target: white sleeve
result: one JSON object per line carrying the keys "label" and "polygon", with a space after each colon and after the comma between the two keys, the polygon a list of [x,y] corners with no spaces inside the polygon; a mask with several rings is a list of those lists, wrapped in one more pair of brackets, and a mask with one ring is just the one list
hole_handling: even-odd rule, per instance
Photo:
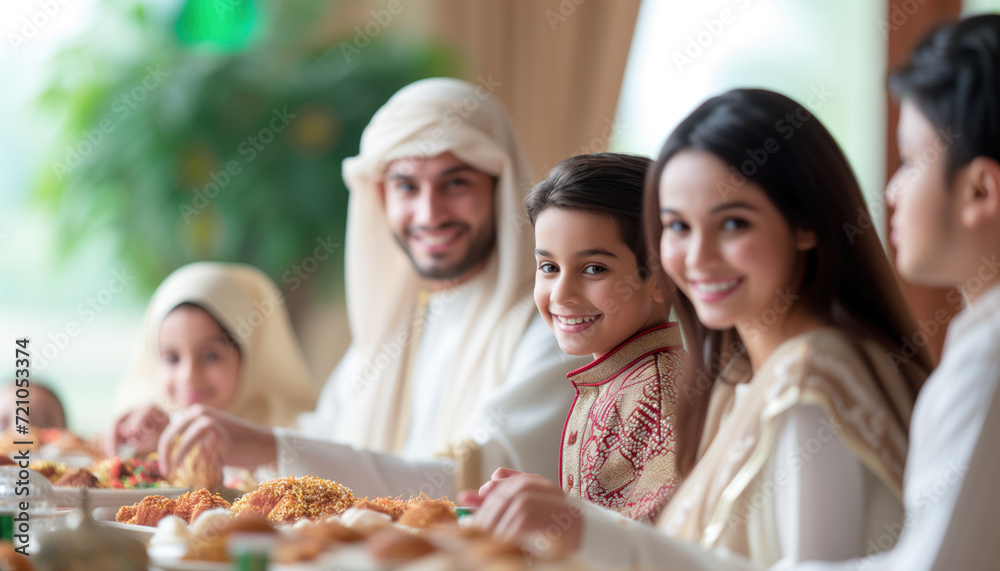
{"label": "white sleeve", "polygon": [[[586,359],[570,358],[560,351],[552,333],[538,315],[530,324],[516,348],[506,382],[473,412],[466,423],[464,433],[479,444],[482,454],[482,482],[487,481],[494,470],[502,466],[543,475],[552,480],[557,478],[560,439],[563,424],[574,395],[572,386],[565,376],[568,371],[585,363]],[[433,497],[456,496],[455,462],[446,458],[414,458],[370,451],[332,442],[318,430],[335,405],[326,398],[336,399],[338,395],[329,393],[326,387],[317,413],[300,418],[300,426],[309,430],[307,434],[285,429],[275,429],[279,474],[284,475],[312,475],[333,479],[349,487],[361,496],[418,495],[422,492]],[[336,382],[336,370],[329,381]]]}
{"label": "white sleeve", "polygon": [[760,482],[774,482],[774,525],[777,529],[781,553],[779,568],[807,560],[839,561],[856,557],[866,525],[867,469],[835,433],[825,411],[817,406],[794,406],[776,419],[778,436],[773,456],[758,477]]}
{"label": "white sleeve", "polygon": [[356,496],[419,496],[421,492],[432,497],[453,496],[455,467],[451,459],[415,459],[393,454],[375,452],[304,435],[289,429],[275,428],[278,472],[282,476],[294,475],[299,476],[310,475],[334,480],[350,488]]}
{"label": "white sleeve", "polygon": [[614,512],[586,502],[582,502],[583,528],[580,551],[581,558],[592,564],[596,568],[631,569],[679,569],[705,571],[759,571],[754,566],[744,559],[723,549],[705,551],[695,545],[672,538],[650,526],[624,517]]}

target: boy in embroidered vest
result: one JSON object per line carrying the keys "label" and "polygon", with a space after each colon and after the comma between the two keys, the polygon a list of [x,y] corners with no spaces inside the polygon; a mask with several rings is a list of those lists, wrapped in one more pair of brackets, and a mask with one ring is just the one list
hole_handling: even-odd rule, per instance
{"label": "boy in embroidered vest", "polygon": [[641,224],[643,187],[650,160],[643,157],[609,153],[577,156],[562,161],[526,197],[526,210],[535,229],[537,265],[534,295],[537,308],[555,334],[562,351],[572,355],[593,355],[595,361],[567,374],[577,393],[563,431],[559,480],[566,493],[613,510],[634,520],[652,521],[677,486],[674,433],[675,383],[682,374],[684,356],[679,326],[668,321],[671,282],[651,270]]}

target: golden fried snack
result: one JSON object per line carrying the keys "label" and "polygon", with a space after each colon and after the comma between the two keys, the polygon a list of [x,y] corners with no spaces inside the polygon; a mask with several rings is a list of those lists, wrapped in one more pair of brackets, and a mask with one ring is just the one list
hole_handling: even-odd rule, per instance
{"label": "golden fried snack", "polygon": [[314,522],[339,514],[354,504],[355,498],[352,492],[346,487],[335,482],[310,476],[303,477],[285,477],[262,483],[257,490],[243,496],[232,505],[233,515],[255,514],[264,515],[273,523],[293,523],[301,519],[307,519]]}
{"label": "golden fried snack", "polygon": [[218,490],[222,487],[223,479],[223,465],[221,453],[218,449],[211,447],[204,447],[200,444],[196,444],[183,460],[180,466],[175,470],[170,479],[174,486],[196,489]]}
{"label": "golden fried snack", "polygon": [[378,497],[371,500],[367,498],[357,500],[353,507],[382,513],[391,517],[393,521],[398,520],[407,509],[407,502],[402,501],[401,496],[396,498],[386,497]]}
{"label": "golden fried snack", "polygon": [[132,506],[124,506],[120,508],[116,516],[116,521],[122,523],[155,527],[164,516],[172,514],[177,501],[160,495],[146,496],[142,501]]}
{"label": "golden fried snack", "polygon": [[379,561],[410,561],[429,554],[436,551],[436,547],[425,538],[415,534],[405,532],[392,527],[386,527],[373,534],[366,543],[369,553]]}
{"label": "golden fried snack", "polygon": [[431,529],[446,525],[457,524],[458,518],[453,507],[449,503],[438,500],[419,500],[410,504],[406,511],[399,519],[400,524],[419,529]]}
{"label": "golden fried snack", "polygon": [[189,524],[193,522],[195,518],[203,512],[215,508],[222,508],[231,509],[230,503],[217,494],[215,494],[206,489],[183,493],[176,501],[175,507],[172,513]]}

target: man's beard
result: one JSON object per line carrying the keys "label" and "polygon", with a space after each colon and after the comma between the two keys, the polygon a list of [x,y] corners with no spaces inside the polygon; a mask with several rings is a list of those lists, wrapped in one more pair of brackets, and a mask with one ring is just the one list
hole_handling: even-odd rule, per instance
{"label": "man's beard", "polygon": [[[414,268],[420,276],[426,279],[442,281],[461,277],[484,262],[493,251],[496,241],[495,233],[492,227],[484,227],[476,234],[471,236],[467,253],[461,260],[448,266],[421,266],[413,255],[408,246],[408,236],[401,237],[397,234],[393,234],[397,243],[406,254]],[[441,227],[458,226],[469,232],[471,228],[467,224],[449,223]]]}

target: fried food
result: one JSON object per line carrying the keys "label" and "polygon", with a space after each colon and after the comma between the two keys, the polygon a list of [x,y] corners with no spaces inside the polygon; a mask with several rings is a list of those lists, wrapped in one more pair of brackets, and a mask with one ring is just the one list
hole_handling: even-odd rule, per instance
{"label": "fried food", "polygon": [[201,513],[214,508],[222,508],[231,509],[230,503],[217,494],[214,494],[206,489],[200,489],[182,494],[176,501],[175,508],[173,514],[182,519],[189,524],[193,522]]}
{"label": "fried food", "polygon": [[396,498],[386,497],[378,497],[371,500],[367,498],[357,500],[353,507],[382,513],[391,517],[393,521],[398,520],[407,509],[407,502],[402,501],[401,496]]}
{"label": "fried food", "polygon": [[230,504],[218,495],[203,489],[193,492],[188,492],[182,495],[177,499],[170,499],[160,495],[147,496],[141,501],[131,506],[124,506],[120,508],[116,516],[116,521],[122,523],[155,527],[165,515],[173,515],[182,519],[189,524],[199,515],[205,511],[216,508],[230,508]]}
{"label": "fried food", "polygon": [[406,511],[399,519],[400,524],[419,529],[431,529],[446,525],[457,524],[458,518],[453,507],[450,503],[439,500],[418,500],[410,504]]}
{"label": "fried food", "polygon": [[257,514],[266,516],[271,523],[293,523],[304,518],[316,522],[341,513],[354,504],[355,498],[352,492],[346,487],[335,482],[310,476],[303,477],[285,477],[262,483],[257,490],[241,497],[232,507],[233,515]]}
{"label": "fried food", "polygon": [[155,527],[164,516],[171,515],[176,507],[176,500],[167,498],[161,495],[152,495],[144,498],[138,503],[131,506],[124,506],[120,508],[116,516],[116,521],[120,523]]}

